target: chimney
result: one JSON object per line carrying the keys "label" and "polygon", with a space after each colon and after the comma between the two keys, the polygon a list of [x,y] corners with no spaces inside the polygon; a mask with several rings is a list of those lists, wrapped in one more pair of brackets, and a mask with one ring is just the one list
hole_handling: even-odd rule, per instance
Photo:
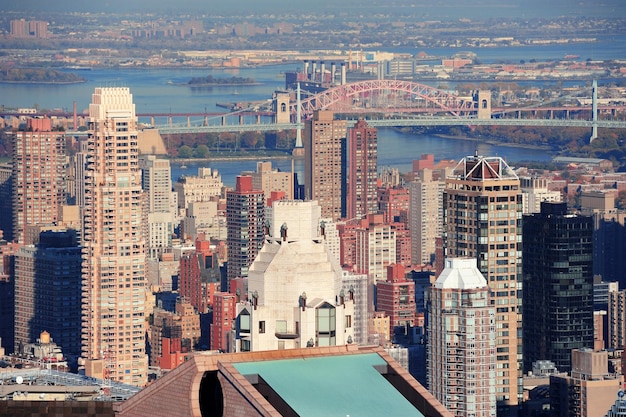
{"label": "chimney", "polygon": [[331,66],[330,83],[332,84],[336,83],[335,82],[336,64],[333,62],[332,61]]}
{"label": "chimney", "polygon": [[345,81],[347,80],[346,73],[346,66],[345,62],[342,62],[341,65],[341,76],[340,85],[344,85],[348,82]]}
{"label": "chimney", "polygon": [[308,60],[304,60],[304,67],[303,72],[308,78],[309,66],[309,62]]}
{"label": "chimney", "polygon": [[325,81],[325,63],[324,61],[320,61],[320,80],[319,78],[320,83],[324,83]]}
{"label": "chimney", "polygon": [[312,61],[311,70],[311,74],[310,79],[311,81],[315,81],[316,75],[317,64],[316,61]]}

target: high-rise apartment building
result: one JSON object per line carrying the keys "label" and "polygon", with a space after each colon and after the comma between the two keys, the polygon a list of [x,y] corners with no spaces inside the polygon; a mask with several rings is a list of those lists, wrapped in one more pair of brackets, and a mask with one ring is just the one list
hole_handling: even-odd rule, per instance
{"label": "high-rise apartment building", "polygon": [[387,276],[387,266],[393,264],[397,263],[396,243],[396,232],[390,224],[383,222],[383,215],[377,214],[366,217],[369,223],[366,228],[361,228],[356,230],[355,256],[357,273],[368,274],[372,284],[385,280]]}
{"label": "high-rise apartment building", "polygon": [[623,349],[626,345],[626,290],[619,291],[609,291],[608,295],[607,322],[607,334],[606,349]]}
{"label": "high-rise apartment building", "polygon": [[428,169],[423,169],[416,173],[416,180],[409,184],[410,205],[409,214],[412,253],[411,257],[413,264],[425,264],[434,262],[436,249],[435,244],[436,237],[443,235],[443,193],[445,185],[445,181],[439,181],[433,180],[432,170]]}
{"label": "high-rise apartment building", "polygon": [[83,356],[87,359],[86,373],[129,384],[144,385],[147,380],[147,359],[145,349],[145,286],[146,243],[143,233],[143,194],[141,186],[142,175],[138,160],[137,122],[133,100],[129,88],[123,87],[95,88],[89,108],[89,131],[86,169],[85,174],[85,203],[83,219],[84,273],[83,300]]}
{"label": "high-rise apartment building", "polygon": [[523,266],[524,288],[523,305],[524,371],[532,370],[532,363],[538,360],[548,360],[553,361],[560,372],[568,372],[571,368],[571,349],[594,348],[592,247],[593,237],[593,225],[591,217],[587,216],[568,214],[566,203],[541,202],[541,213],[523,216]]}
{"label": "high-rise apartment building", "polygon": [[195,242],[195,251],[180,256],[179,281],[178,287],[180,295],[188,301],[199,313],[204,314],[208,312],[211,306],[213,295],[217,292],[221,290],[220,279],[220,270],[218,264],[217,254],[212,251],[210,245],[210,241],[203,236],[199,236]]}
{"label": "high-rise apartment building", "polygon": [[447,179],[444,195],[444,222],[446,257],[470,257],[476,259],[478,268],[487,281],[490,289],[490,304],[496,308],[496,395],[501,412],[516,406],[522,397],[522,340],[521,336],[522,310],[521,242],[522,238],[522,198],[519,179],[502,158],[476,156],[463,158]]}
{"label": "high-rise apartment building", "polygon": [[142,170],[142,186],[147,198],[147,231],[148,253],[149,258],[153,259],[171,247],[172,237],[174,232],[175,220],[175,208],[173,201],[170,164],[168,160],[158,159],[153,155],[146,155],[140,159],[140,163]]}
{"label": "high-rise apartment building", "polygon": [[65,138],[63,132],[52,131],[50,118],[33,118],[28,120],[26,130],[16,132],[13,143],[13,239],[23,243],[25,238],[24,233],[26,226],[39,224],[56,222],[59,218],[60,206],[64,204],[65,194],[64,190],[65,182]]}
{"label": "high-rise apartment building", "polygon": [[496,417],[496,338],[495,307],[489,303],[490,290],[485,279],[476,266],[476,260],[471,258],[450,258],[445,260],[445,268],[432,287],[429,320],[428,367],[428,380],[429,390],[454,416]]}
{"label": "high-rise apartment building", "polygon": [[334,115],[332,111],[316,111],[312,119],[305,123],[303,142],[305,153],[305,164],[304,168],[305,184],[305,199],[318,201],[322,209],[322,217],[331,219],[335,221],[346,216],[346,206],[345,201],[347,188],[347,154],[346,150],[347,120],[334,120]]}
{"label": "high-rise apartment building", "polygon": [[15,350],[29,343],[34,343],[43,331],[49,332],[65,354],[77,358],[81,355],[81,334],[82,252],[78,244],[76,231],[71,230],[62,232],[47,231],[41,233],[38,244],[23,246],[15,256]]}
{"label": "high-rise apartment building", "polygon": [[347,197],[346,201],[347,205],[347,211],[345,217],[349,219],[356,218],[362,218],[369,214],[374,214],[378,212],[377,195],[377,128],[368,126],[367,122],[361,119],[353,127],[349,128],[348,133],[349,142],[348,143],[348,182]]}
{"label": "high-rise apartment building", "polygon": [[13,192],[12,193],[13,185],[13,181],[12,164],[8,163],[0,163],[0,212],[4,214],[0,218],[0,233],[2,233],[1,238],[7,241],[13,241],[13,208],[12,204]]}
{"label": "high-rise apartment building", "polygon": [[[264,239],[264,227],[265,217],[264,213],[265,199],[263,191],[253,189],[251,176],[237,176],[235,190],[228,192],[226,205],[227,229],[228,264],[227,269],[228,281],[237,278],[247,278],[249,267],[256,257],[263,245]],[[223,287],[222,291],[229,290]]]}

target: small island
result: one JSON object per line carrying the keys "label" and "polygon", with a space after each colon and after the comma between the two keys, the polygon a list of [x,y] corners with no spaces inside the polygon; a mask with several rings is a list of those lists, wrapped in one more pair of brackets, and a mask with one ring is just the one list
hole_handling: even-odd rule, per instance
{"label": "small island", "polygon": [[258,84],[255,80],[251,78],[237,77],[234,76],[230,78],[216,78],[211,75],[207,75],[206,77],[194,77],[186,83],[191,86],[217,86],[240,85],[253,85]]}
{"label": "small island", "polygon": [[74,73],[68,73],[46,68],[0,68],[0,83],[29,83],[52,84],[68,84],[86,82],[85,78],[81,77]]}

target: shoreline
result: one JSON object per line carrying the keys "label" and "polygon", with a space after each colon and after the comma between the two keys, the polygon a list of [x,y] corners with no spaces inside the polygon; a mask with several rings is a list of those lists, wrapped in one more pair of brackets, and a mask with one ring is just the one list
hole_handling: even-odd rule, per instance
{"label": "shoreline", "polygon": [[493,139],[474,138],[470,137],[449,135],[436,133],[431,135],[438,137],[455,140],[462,140],[478,142],[483,142],[491,145],[495,145],[509,147],[530,149],[543,150],[551,152],[556,152],[558,151],[547,145],[530,145],[513,143],[503,142]]}

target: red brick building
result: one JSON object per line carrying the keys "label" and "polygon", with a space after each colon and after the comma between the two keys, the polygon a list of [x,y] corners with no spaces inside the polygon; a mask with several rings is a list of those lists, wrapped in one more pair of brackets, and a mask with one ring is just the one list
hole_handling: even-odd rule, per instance
{"label": "red brick building", "polygon": [[399,264],[387,266],[387,281],[381,281],[377,283],[377,301],[376,310],[380,312],[384,311],[390,319],[390,340],[393,340],[394,329],[400,327],[415,326],[417,322],[416,314],[415,295],[415,285],[413,281],[406,279],[404,266]]}

